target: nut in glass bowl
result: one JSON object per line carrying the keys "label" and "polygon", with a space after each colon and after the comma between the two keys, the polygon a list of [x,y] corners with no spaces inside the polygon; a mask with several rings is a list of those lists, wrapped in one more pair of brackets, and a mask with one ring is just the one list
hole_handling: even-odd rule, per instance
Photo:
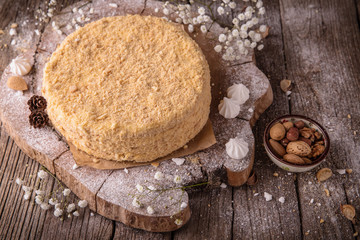
{"label": "nut in glass bowl", "polygon": [[320,165],[324,160],[330,149],[330,140],[328,135],[324,128],[317,122],[307,117],[299,115],[286,115],[278,118],[269,123],[264,132],[264,144],[266,152],[272,161],[278,166],[286,171],[295,172],[306,172]]}

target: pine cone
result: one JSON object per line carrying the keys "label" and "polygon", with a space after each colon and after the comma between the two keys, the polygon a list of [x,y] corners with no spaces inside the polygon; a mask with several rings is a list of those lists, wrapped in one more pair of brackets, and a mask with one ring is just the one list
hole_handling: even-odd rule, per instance
{"label": "pine cone", "polygon": [[46,99],[44,97],[36,95],[34,95],[28,100],[27,104],[29,105],[29,110],[30,108],[31,112],[39,110],[45,110],[47,105]]}
{"label": "pine cone", "polygon": [[41,128],[47,125],[48,125],[49,119],[47,113],[41,110],[37,110],[35,111],[34,111],[30,114],[29,119],[30,125],[34,127],[35,128]]}

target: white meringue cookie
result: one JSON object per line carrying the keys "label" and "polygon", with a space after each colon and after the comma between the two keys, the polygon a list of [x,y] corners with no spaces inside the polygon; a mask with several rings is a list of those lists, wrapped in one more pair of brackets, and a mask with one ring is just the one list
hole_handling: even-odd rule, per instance
{"label": "white meringue cookie", "polygon": [[226,97],[223,98],[218,106],[219,113],[224,117],[228,119],[230,118],[234,118],[238,115],[240,111],[240,107],[237,103],[230,99]]}
{"label": "white meringue cookie", "polygon": [[10,69],[13,74],[17,75],[21,75],[21,76],[25,75],[31,71],[32,65],[29,59],[22,56],[19,56],[17,57],[11,61],[10,65]]}
{"label": "white meringue cookie", "polygon": [[234,84],[230,87],[227,90],[227,96],[238,104],[244,104],[249,98],[249,89],[244,85],[240,83],[241,84]]}
{"label": "white meringue cookie", "polygon": [[243,138],[241,138],[235,137],[237,138],[232,138],[225,144],[226,148],[226,151],[229,156],[234,159],[241,159],[245,157],[249,151],[248,144]]}

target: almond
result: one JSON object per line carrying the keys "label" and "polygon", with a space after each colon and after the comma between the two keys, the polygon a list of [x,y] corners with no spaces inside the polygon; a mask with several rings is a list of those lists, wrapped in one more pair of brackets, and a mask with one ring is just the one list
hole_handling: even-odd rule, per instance
{"label": "almond", "polygon": [[293,122],[287,121],[289,122],[284,122],[283,125],[284,126],[286,130],[288,130],[292,127],[294,126]]}
{"label": "almond", "polygon": [[286,131],[284,125],[280,123],[277,123],[271,127],[270,132],[270,137],[273,139],[278,141],[284,138]]}
{"label": "almond", "polygon": [[284,160],[291,163],[296,164],[305,164],[304,160],[300,157],[294,154],[287,154],[283,156]]}
{"label": "almond", "polygon": [[319,182],[325,181],[325,180],[329,179],[332,175],[333,174],[331,169],[327,168],[323,168],[321,169],[317,172],[316,176]]}
{"label": "almond", "polygon": [[306,143],[302,141],[293,141],[295,142],[291,142],[287,145],[286,152],[289,153],[294,154],[299,156],[302,157],[308,156],[311,152],[311,150],[310,146]]}
{"label": "almond", "polygon": [[311,164],[312,162],[309,158],[303,157],[302,158],[306,164]]}
{"label": "almond", "polygon": [[278,142],[272,139],[270,139],[269,142],[272,149],[276,154],[282,157],[283,156],[286,154],[285,148]]}
{"label": "almond", "polygon": [[15,90],[23,91],[28,89],[28,85],[27,84],[23,78],[19,76],[12,76],[8,78],[7,82],[7,86],[12,89]]}

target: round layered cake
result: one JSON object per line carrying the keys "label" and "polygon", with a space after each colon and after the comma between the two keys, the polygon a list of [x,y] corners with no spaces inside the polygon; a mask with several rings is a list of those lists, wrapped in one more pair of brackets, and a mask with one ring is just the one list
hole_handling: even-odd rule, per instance
{"label": "round layered cake", "polygon": [[104,18],[86,25],[68,36],[52,55],[44,70],[42,92],[48,103],[47,112],[52,123],[70,143],[80,150],[94,157],[108,160],[146,162],[165,156],[182,147],[199,133],[208,120],[211,99],[210,86],[210,74],[207,62],[200,48],[179,25],[168,22],[160,18],[148,16],[129,15]]}

